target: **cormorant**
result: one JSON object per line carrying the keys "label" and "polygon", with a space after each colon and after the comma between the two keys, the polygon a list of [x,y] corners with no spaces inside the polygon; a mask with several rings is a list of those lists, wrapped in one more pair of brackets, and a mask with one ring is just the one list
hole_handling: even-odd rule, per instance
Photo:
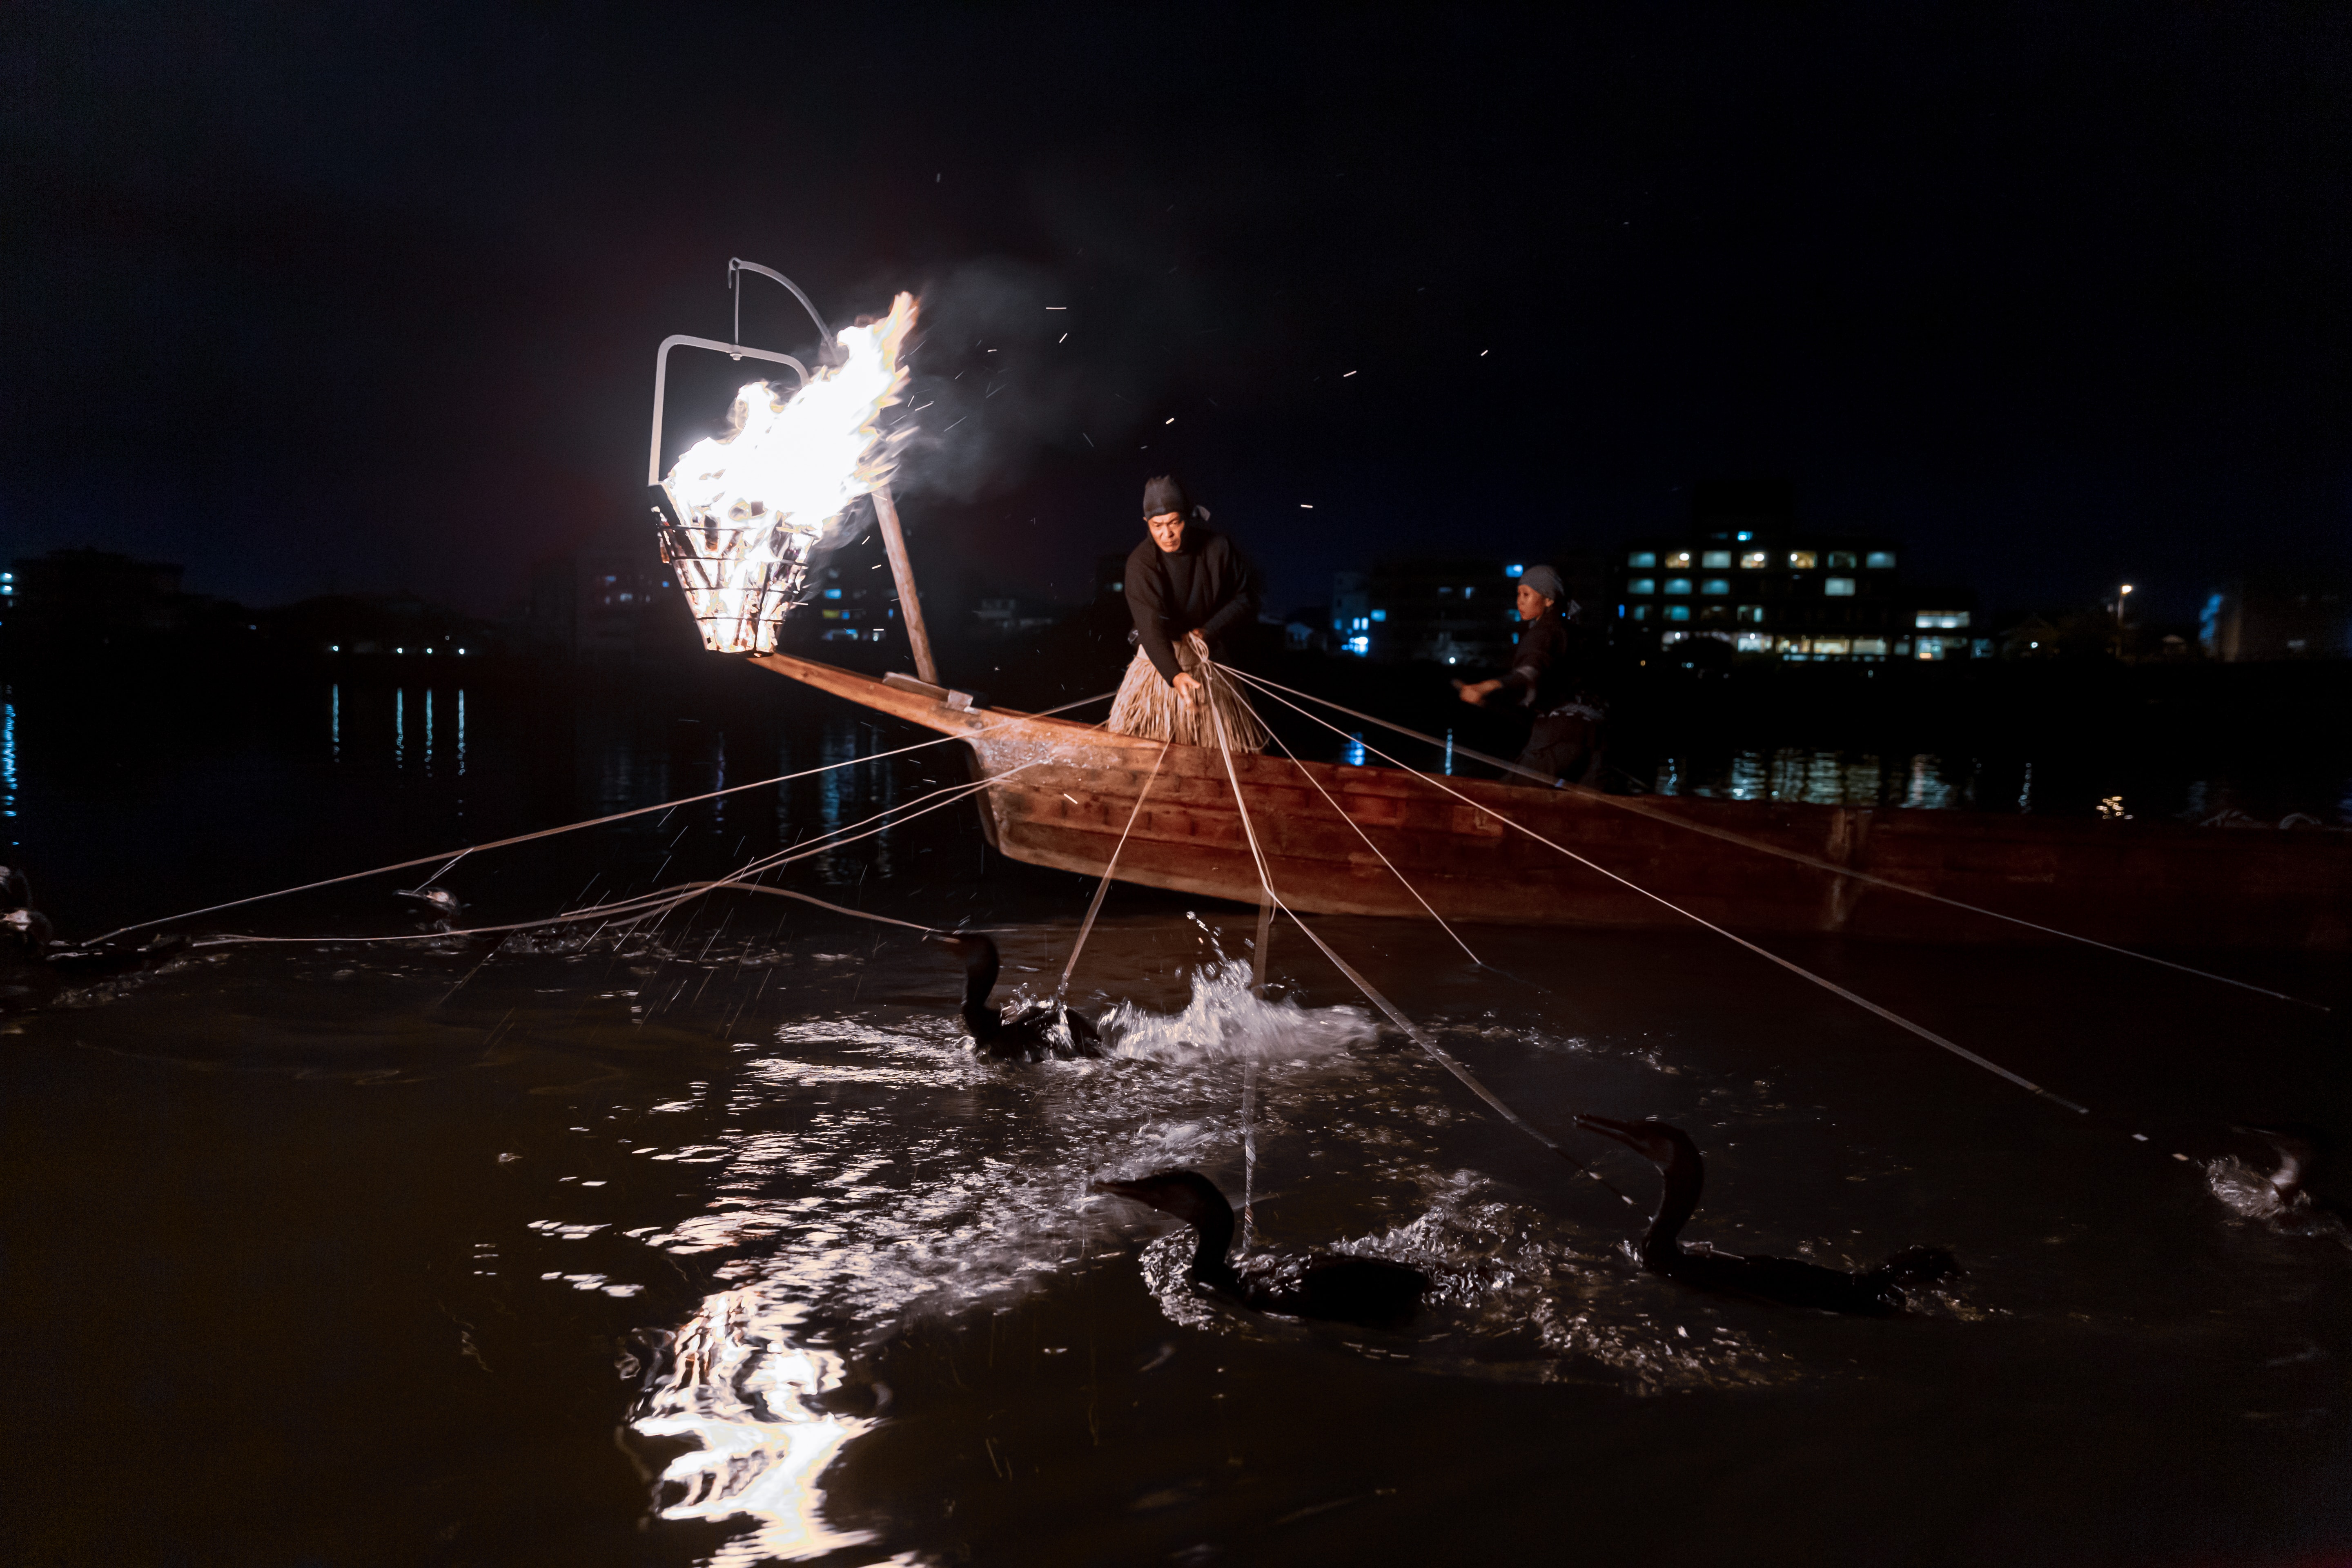
{"label": "cormorant", "polygon": [[1387,1260],[1344,1256],[1277,1260],[1272,1268],[1244,1276],[1226,1259],[1234,1234],[1234,1210],[1218,1187],[1195,1171],[1174,1169],[1128,1181],[1095,1182],[1092,1190],[1139,1202],[1188,1223],[1196,1231],[1197,1247],[1189,1272],[1196,1282],[1244,1306],[1272,1314],[1382,1328],[1399,1328],[1411,1320],[1430,1280],[1417,1269]]}
{"label": "cormorant", "polygon": [[2331,1141],[2319,1127],[2290,1122],[2280,1126],[2244,1125],[2235,1130],[2260,1138],[2274,1152],[2278,1167],[2265,1175],[2234,1158],[2213,1162],[2207,1168],[2215,1192],[2233,1207],[2287,1234],[2326,1235],[2352,1246],[2352,1207],[2310,1184],[2331,1152]]}
{"label": "cormorant", "polygon": [[1677,1237],[1697,1205],[1703,1181],[1703,1161],[1695,1144],[1682,1130],[1654,1120],[1626,1121],[1580,1114],[1577,1125],[1625,1144],[1659,1166],[1663,1179],[1661,1200],[1640,1247],[1643,1268],[1683,1284],[1830,1311],[1880,1316],[1899,1312],[1906,1304],[1906,1289],[1929,1285],[1959,1270],[1956,1260],[1943,1248],[1916,1247],[1898,1252],[1877,1268],[1855,1274],[1794,1259],[1724,1254],[1703,1243],[1686,1249]]}
{"label": "cormorant", "polygon": [[1106,1054],[1095,1023],[1058,1003],[1031,1003],[1008,1018],[988,1001],[1002,967],[992,939],[981,933],[934,933],[933,938],[961,956],[968,976],[961,1015],[971,1034],[975,1053],[1000,1060],[1027,1062],[1051,1058],[1099,1058]]}

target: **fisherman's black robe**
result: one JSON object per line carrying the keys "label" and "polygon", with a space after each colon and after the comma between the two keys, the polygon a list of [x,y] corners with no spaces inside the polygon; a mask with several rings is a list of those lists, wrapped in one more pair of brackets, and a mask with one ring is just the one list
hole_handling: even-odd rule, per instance
{"label": "fisherman's black robe", "polygon": [[1185,526],[1182,546],[1175,552],[1162,552],[1149,536],[1131,552],[1125,565],[1124,590],[1143,651],[1162,677],[1171,687],[1180,669],[1173,645],[1190,632],[1199,630],[1213,650],[1222,637],[1255,616],[1261,595],[1256,570],[1229,537],[1192,521]]}

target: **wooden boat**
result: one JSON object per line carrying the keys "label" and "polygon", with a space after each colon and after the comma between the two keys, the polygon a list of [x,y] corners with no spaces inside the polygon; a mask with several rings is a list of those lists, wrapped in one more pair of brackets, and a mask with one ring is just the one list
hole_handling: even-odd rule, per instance
{"label": "wooden boat", "polygon": [[[2352,949],[2352,834],[2326,829],[2289,832],[1650,796],[1633,799],[1451,776],[1440,784],[1414,772],[1248,755],[1232,761],[1276,893],[1297,912],[1427,918],[1414,890],[1448,921],[1636,929],[1687,927],[1687,919],[1636,887],[1709,921],[1747,933],[1822,932],[1946,942],[2053,942],[2063,932],[2124,946]],[[1118,880],[1255,904],[1261,886],[1221,752],[1116,734],[1075,721],[975,707],[963,694],[898,675],[882,680],[779,653],[752,661],[810,686],[966,742],[988,780],[983,818],[999,850],[1024,862],[1099,877],[1134,817],[1117,870]],[[1849,871],[2054,929],[2039,931],[1841,873]],[[1630,888],[1507,826],[1517,823],[1636,885]]]}

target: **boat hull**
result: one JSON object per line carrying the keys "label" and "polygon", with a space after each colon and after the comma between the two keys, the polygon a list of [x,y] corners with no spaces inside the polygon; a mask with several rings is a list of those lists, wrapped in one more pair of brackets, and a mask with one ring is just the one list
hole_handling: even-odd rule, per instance
{"label": "boat hull", "polygon": [[[1231,759],[1276,894],[1297,911],[1625,929],[1684,926],[1691,915],[1745,933],[1824,932],[1944,942],[2036,942],[2064,933],[2120,944],[2352,950],[2352,833],[2200,829],[2183,826],[1658,797],[1624,797],[1258,755]],[[1021,861],[1099,877],[1118,844],[1118,879],[1209,897],[1257,902],[1261,882],[1221,752],[1114,734],[1065,720],[963,707],[940,689],[883,681],[779,654],[754,660],[777,672],[968,742],[992,785],[983,795],[997,847]],[[2013,917],[2002,921],[1841,873],[1840,868]]]}

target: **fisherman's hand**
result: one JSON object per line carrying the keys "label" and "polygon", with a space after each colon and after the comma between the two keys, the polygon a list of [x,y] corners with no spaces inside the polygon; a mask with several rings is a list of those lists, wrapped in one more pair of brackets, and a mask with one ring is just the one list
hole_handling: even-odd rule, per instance
{"label": "fisherman's hand", "polygon": [[1470,704],[1482,706],[1486,696],[1500,689],[1504,683],[1499,680],[1490,679],[1475,683],[1455,682],[1462,700]]}
{"label": "fisherman's hand", "polygon": [[1206,693],[1202,683],[1189,672],[1179,672],[1172,684],[1179,696],[1188,701],[1197,700]]}

